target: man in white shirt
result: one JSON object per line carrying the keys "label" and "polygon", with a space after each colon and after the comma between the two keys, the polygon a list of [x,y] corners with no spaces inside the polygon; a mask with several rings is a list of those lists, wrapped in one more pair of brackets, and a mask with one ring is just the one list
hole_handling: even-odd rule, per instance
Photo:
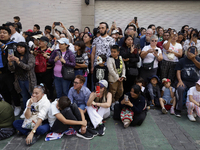
{"label": "man in white shirt", "polygon": [[10,28],[11,32],[11,38],[9,39],[13,40],[13,41],[18,43],[19,42],[26,42],[23,36],[17,32],[14,26],[14,23],[8,22],[5,24],[2,25],[4,26],[8,26]]}

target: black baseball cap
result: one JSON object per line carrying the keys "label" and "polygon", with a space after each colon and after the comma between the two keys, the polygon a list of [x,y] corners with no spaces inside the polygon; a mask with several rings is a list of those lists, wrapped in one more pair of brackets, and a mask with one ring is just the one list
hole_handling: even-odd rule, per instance
{"label": "black baseball cap", "polygon": [[43,37],[39,38],[39,40],[49,42],[49,39],[45,36],[41,36]]}

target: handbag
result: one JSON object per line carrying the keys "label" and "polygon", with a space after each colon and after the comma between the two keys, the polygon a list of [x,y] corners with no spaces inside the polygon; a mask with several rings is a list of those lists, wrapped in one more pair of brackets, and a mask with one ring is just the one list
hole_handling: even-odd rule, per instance
{"label": "handbag", "polygon": [[29,119],[27,119],[25,118],[22,125],[22,128],[29,129],[33,129],[35,126],[37,122],[38,118],[38,113],[37,112],[33,114],[32,115]]}
{"label": "handbag", "polygon": [[140,73],[138,73],[138,69],[136,68],[128,68],[128,75],[135,76],[136,76]]}
{"label": "handbag", "polygon": [[145,70],[149,70],[153,69],[154,62],[156,57],[154,57],[154,60],[150,63],[143,63],[143,67]]}
{"label": "handbag", "polygon": [[167,57],[169,60],[174,60],[175,54],[173,53],[168,53],[168,54],[164,52],[164,53]]}
{"label": "handbag", "polygon": [[63,64],[62,66],[62,70],[61,71],[63,79],[68,80],[74,80],[75,79],[75,75],[74,68],[72,67],[67,66]]}

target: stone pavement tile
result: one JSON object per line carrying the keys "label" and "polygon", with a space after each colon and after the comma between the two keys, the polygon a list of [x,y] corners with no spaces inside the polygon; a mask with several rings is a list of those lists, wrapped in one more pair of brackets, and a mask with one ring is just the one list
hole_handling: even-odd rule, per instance
{"label": "stone pavement tile", "polygon": [[15,137],[13,136],[7,139],[1,140],[0,143],[0,149],[2,149]]}
{"label": "stone pavement tile", "polygon": [[64,140],[64,143],[62,147],[63,150],[65,149],[68,150],[73,150],[71,149],[76,150],[77,146],[77,141],[78,143],[79,138],[74,135],[71,136],[66,136],[62,137],[62,140]]}

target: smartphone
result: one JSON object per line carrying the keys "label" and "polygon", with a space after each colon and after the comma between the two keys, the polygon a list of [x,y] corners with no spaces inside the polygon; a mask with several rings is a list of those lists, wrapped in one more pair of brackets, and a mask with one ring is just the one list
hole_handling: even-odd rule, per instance
{"label": "smartphone", "polygon": [[125,102],[126,101],[128,101],[128,95],[124,95]]}
{"label": "smartphone", "polygon": [[60,59],[61,57],[61,55],[59,51],[56,51],[57,55],[57,57],[58,55]]}
{"label": "smartphone", "polygon": [[191,53],[195,54],[195,47],[191,47],[190,52]]}
{"label": "smartphone", "polygon": [[96,93],[99,94],[100,92],[100,86],[96,86]]}
{"label": "smartphone", "polygon": [[60,26],[60,22],[54,22],[55,27],[56,26]]}
{"label": "smartphone", "polygon": [[137,22],[137,17],[134,17],[135,23]]}
{"label": "smartphone", "polygon": [[155,49],[156,52],[158,52],[158,49]]}
{"label": "smartphone", "polygon": [[14,56],[14,52],[13,49],[8,49],[8,54]]}
{"label": "smartphone", "polygon": [[197,34],[193,34],[193,38],[197,38]]}

